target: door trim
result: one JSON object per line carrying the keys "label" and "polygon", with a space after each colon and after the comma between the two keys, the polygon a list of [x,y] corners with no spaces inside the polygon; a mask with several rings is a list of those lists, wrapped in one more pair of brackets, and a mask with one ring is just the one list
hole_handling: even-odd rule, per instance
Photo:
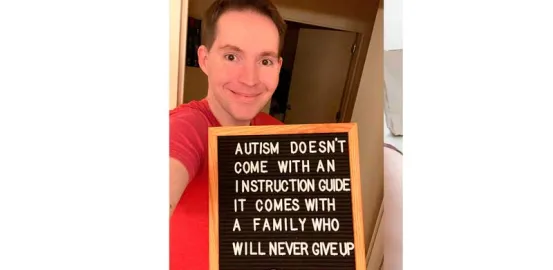
{"label": "door trim", "polygon": [[182,0],[181,17],[180,29],[181,29],[180,33],[179,46],[179,63],[178,82],[177,101],[177,105],[180,105],[184,103],[184,86],[185,74],[186,66],[185,68],[186,55],[186,51],[188,27],[188,20],[189,0]]}
{"label": "door trim", "polygon": [[357,47],[352,57],[352,61],[350,62],[350,66],[342,100],[342,104],[340,108],[341,116],[340,122],[350,122],[355,104],[360,83],[369,46],[378,10],[378,7],[382,1],[375,1],[374,5],[370,7],[369,14],[370,18],[367,23],[365,31],[359,32],[357,34]]}
{"label": "door trim", "polygon": [[383,237],[382,232],[383,228],[382,219],[384,210],[383,207],[383,201],[381,201],[380,210],[377,219],[375,223],[375,227],[373,232],[366,258],[367,266],[367,270],[377,270],[381,268],[384,258],[384,245],[382,237]]}
{"label": "door trim", "polygon": [[292,21],[311,25],[315,25],[328,28],[339,30],[354,32],[363,32],[364,23],[358,20],[353,19],[342,16],[338,16],[331,14],[326,14],[318,12],[312,12],[282,5],[275,3],[278,9],[284,20]]}
{"label": "door trim", "polygon": [[185,73],[186,45],[187,40],[188,14],[188,8],[189,0],[170,0],[170,56],[169,76],[170,81],[169,92],[169,106],[171,110],[183,103],[183,92]]}

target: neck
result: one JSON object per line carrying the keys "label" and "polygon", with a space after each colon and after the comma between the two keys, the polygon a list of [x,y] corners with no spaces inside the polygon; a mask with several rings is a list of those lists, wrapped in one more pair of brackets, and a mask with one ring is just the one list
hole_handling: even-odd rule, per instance
{"label": "neck", "polygon": [[212,95],[208,95],[206,98],[207,101],[211,111],[221,126],[248,126],[250,125],[250,121],[242,121],[234,119],[215,99]]}

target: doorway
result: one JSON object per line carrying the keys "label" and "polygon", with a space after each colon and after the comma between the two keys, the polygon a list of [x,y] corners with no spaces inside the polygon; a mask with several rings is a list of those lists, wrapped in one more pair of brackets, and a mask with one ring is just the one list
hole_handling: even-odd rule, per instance
{"label": "doorway", "polygon": [[271,100],[269,113],[274,117],[287,124],[333,123],[341,120],[341,110],[352,59],[354,54],[358,38],[357,33],[309,25],[286,20],[287,28],[282,51],[283,63],[280,74],[279,84]]}

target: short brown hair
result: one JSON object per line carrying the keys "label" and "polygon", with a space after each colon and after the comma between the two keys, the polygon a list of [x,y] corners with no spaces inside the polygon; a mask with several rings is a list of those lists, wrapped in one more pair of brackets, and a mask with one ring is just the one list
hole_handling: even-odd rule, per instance
{"label": "short brown hair", "polygon": [[213,4],[206,10],[202,23],[202,32],[201,43],[209,49],[212,47],[216,36],[216,25],[219,18],[226,12],[231,10],[236,11],[250,10],[266,16],[272,20],[279,32],[279,49],[278,53],[280,54],[284,40],[284,37],[286,29],[286,24],[274,4],[269,0],[215,0]]}

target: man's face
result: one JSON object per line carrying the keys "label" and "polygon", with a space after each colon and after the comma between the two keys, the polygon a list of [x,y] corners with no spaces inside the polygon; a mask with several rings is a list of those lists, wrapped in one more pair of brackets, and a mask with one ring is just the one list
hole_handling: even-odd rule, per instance
{"label": "man's face", "polygon": [[217,23],[215,40],[209,53],[205,47],[199,49],[199,56],[202,69],[208,76],[209,92],[223,110],[235,120],[242,121],[249,121],[257,115],[271,98],[278,84],[279,74],[282,61],[277,54],[279,46],[279,34],[277,28],[270,18],[251,11],[228,11],[221,16]]}

